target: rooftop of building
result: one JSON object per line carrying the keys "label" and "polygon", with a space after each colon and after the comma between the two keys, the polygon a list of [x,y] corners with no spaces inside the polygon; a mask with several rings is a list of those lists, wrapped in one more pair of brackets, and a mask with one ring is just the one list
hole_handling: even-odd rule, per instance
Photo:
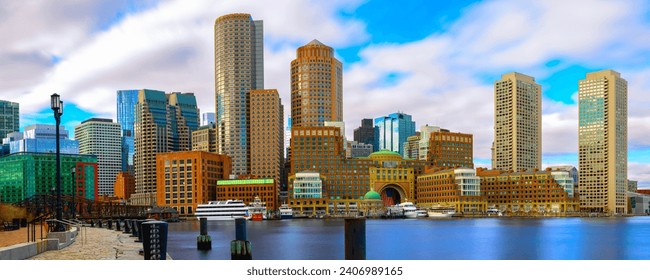
{"label": "rooftop of building", "polygon": [[232,179],[230,180],[221,180],[217,181],[217,185],[219,186],[230,185],[242,185],[263,184],[272,184],[274,183],[274,179]]}

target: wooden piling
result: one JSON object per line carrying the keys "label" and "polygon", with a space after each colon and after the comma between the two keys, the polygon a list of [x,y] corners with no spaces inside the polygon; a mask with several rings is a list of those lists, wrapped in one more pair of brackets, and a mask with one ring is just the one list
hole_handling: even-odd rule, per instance
{"label": "wooden piling", "polygon": [[355,218],[353,219],[345,219],[345,223],[344,227],[345,233],[345,260],[366,260],[366,220],[362,218]]}
{"label": "wooden piling", "polygon": [[200,217],[200,234],[197,238],[197,249],[200,250],[210,250],[212,249],[211,242],[211,238],[208,234],[207,225],[207,218],[202,217],[201,219]]}

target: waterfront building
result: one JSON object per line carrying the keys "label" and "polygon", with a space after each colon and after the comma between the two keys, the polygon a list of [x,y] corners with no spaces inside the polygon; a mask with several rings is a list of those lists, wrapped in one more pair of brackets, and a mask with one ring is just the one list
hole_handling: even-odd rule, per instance
{"label": "waterfront building", "polygon": [[[15,203],[31,197],[35,195],[56,194],[56,153],[49,153],[18,152],[0,158],[0,165],[3,169],[0,173],[0,201],[4,203]],[[61,194],[67,196],[72,195],[76,186],[77,196],[92,200],[98,199],[98,178],[97,159],[94,155],[60,154],[61,170]],[[72,168],[77,169],[73,178]]]}
{"label": "waterfront building", "polygon": [[495,106],[494,137],[492,156],[493,169],[518,171],[532,169],[541,169],[542,144],[541,99],[542,92],[541,86],[535,82],[534,78],[520,73],[513,72],[502,75],[501,80],[496,81],[494,85],[494,102]]}
{"label": "waterfront building", "polygon": [[97,156],[98,172],[98,194],[112,196],[114,193],[114,186],[117,174],[122,169],[121,128],[120,124],[114,122],[110,119],[91,118],[82,122],[81,124],[75,127],[75,138],[79,143],[79,154],[89,154]]}
{"label": "waterfront building", "polygon": [[456,212],[460,213],[483,212],[487,211],[487,197],[481,194],[481,180],[476,174],[476,170],[469,168],[454,168],[436,171],[437,168],[417,177],[417,189],[418,197],[417,202],[420,207],[424,208],[439,207],[454,207]]}
{"label": "waterfront building", "polygon": [[404,158],[407,159],[419,159],[419,156],[420,146],[419,146],[421,138],[420,132],[416,132],[416,134],[411,136],[407,137],[407,141],[405,142],[403,146],[404,154]]}
{"label": "waterfront building", "polygon": [[473,135],[456,132],[451,132],[445,129],[439,129],[441,130],[430,133],[427,158],[427,162],[432,166],[445,169],[449,168],[460,167],[473,168]]}
{"label": "waterfront building", "polygon": [[434,132],[438,132],[441,130],[440,127],[436,126],[431,126],[427,125],[421,126],[420,129],[420,139],[418,145],[419,149],[418,154],[418,158],[414,158],[424,161],[426,161],[428,156],[429,148],[429,143],[431,135]]}
{"label": "waterfront building", "polygon": [[630,180],[628,178],[627,183],[627,191],[630,192],[637,192],[638,186],[638,181]]}
{"label": "waterfront building", "polygon": [[140,90],[135,89],[131,90],[117,90],[117,100],[116,104],[117,108],[117,121],[120,125],[122,130],[122,141],[121,145],[122,151],[122,171],[128,171],[134,174],[134,163],[133,159],[135,151],[134,135],[135,131],[134,129],[135,117],[135,107],[138,102],[138,93]]}
{"label": "waterfront building", "polygon": [[[531,170],[520,172],[511,172],[500,170],[488,170],[484,168],[478,168],[476,173],[480,178],[480,188],[482,193],[487,197],[488,207],[497,209],[507,215],[518,216],[533,216],[548,215],[563,216],[580,210],[580,203],[577,197],[569,197],[563,186],[558,183],[550,170],[540,171]],[[571,178],[568,175],[564,178]]]}
{"label": "waterfront building", "polygon": [[401,155],[396,152],[386,150],[382,150],[373,153],[368,158],[371,163],[369,170],[369,184],[371,189],[380,193],[383,202],[385,206],[394,205],[408,201],[418,204],[416,185],[416,178],[424,172],[427,162],[425,161],[403,159]]}
{"label": "waterfront building", "polygon": [[352,158],[367,157],[373,152],[373,145],[371,144],[362,143],[358,143],[355,141],[347,141],[346,157],[348,158]]}
{"label": "waterfront building", "polygon": [[16,132],[20,130],[19,114],[19,103],[4,100],[0,100],[0,138],[5,138],[9,133]]}
{"label": "waterfront building", "polygon": [[136,185],[136,193],[131,198],[132,203],[138,202],[156,202],[156,183],[157,179],[156,158],[157,153],[177,151],[188,151],[191,147],[191,134],[199,125],[199,116],[195,96],[191,93],[174,93],[166,94],[162,91],[148,90],[139,90],[138,102],[135,108],[135,153],[134,157]]}
{"label": "waterfront building", "polygon": [[284,144],[283,121],[284,117],[283,106],[277,90],[273,89],[265,90],[252,90],[250,94],[251,109],[250,114],[250,154],[250,174],[257,177],[264,178],[273,178],[275,182],[279,182],[283,165]]}
{"label": "waterfront building", "polygon": [[329,200],[323,186],[323,179],[318,172],[303,171],[289,177],[289,184],[288,194],[291,199],[290,207],[292,207],[294,216],[306,216],[323,215],[329,212],[328,206]]}
{"label": "waterfront building", "polygon": [[201,118],[201,126],[204,126],[216,123],[216,117],[215,113],[211,112],[207,112],[209,113],[202,113]]}
{"label": "waterfront building", "polygon": [[219,137],[218,141],[219,153],[230,156],[232,160],[232,172],[236,175],[250,174],[250,142],[251,138],[250,125],[250,90],[264,89],[263,32],[263,22],[259,20],[253,20],[250,14],[239,14],[227,14],[216,19],[214,27],[215,65],[215,107],[217,128]]}
{"label": "waterfront building", "polygon": [[572,175],[570,171],[564,170],[554,170],[547,168],[546,170],[551,172],[551,174],[553,178],[564,190],[567,194],[568,197],[571,198],[575,197],[575,186]]}
{"label": "waterfront building", "polygon": [[388,150],[396,152],[403,156],[404,154],[403,145],[409,136],[415,135],[415,123],[410,115],[399,112],[393,113],[386,116],[375,118],[374,122],[375,130],[375,140],[374,147],[375,151],[384,150]]}
{"label": "waterfront building", "polygon": [[375,143],[374,136],[374,129],[373,120],[371,119],[362,119],[361,124],[361,126],[355,129],[354,130],[354,141],[359,142],[357,143],[373,144]]}
{"label": "waterfront building", "polygon": [[631,215],[650,215],[650,195],[646,194],[643,194],[635,192],[627,191],[626,196],[628,199],[627,209],[627,213]]}
{"label": "waterfront building", "polygon": [[342,63],[336,59],[332,48],[323,44],[317,40],[314,40],[309,43],[298,48],[296,52],[297,56],[291,63],[291,115],[294,126],[323,126],[326,121],[343,122],[343,108]]}
{"label": "waterfront building", "polygon": [[261,202],[266,203],[267,210],[277,210],[279,207],[278,202],[278,188],[277,181],[271,178],[261,178],[257,179],[241,179],[221,180],[217,181],[216,192],[216,200],[222,200],[235,199],[242,200],[247,206],[254,201],[256,196],[260,198]]}
{"label": "waterfront building", "polygon": [[627,81],[621,78],[619,73],[612,70],[604,70],[596,72],[587,73],[586,78],[579,81],[578,97],[579,117],[578,138],[579,148],[578,152],[579,172],[579,190],[581,209],[588,212],[597,212],[613,214],[624,214],[627,209],[626,205],[627,201],[625,194],[627,186]]}
{"label": "waterfront building", "polygon": [[218,153],[217,140],[217,131],[215,123],[211,123],[200,127],[195,131],[192,132],[192,151],[202,151],[214,153]]}
{"label": "waterfront building", "polygon": [[156,204],[159,206],[168,206],[174,208],[181,215],[193,215],[198,204],[204,204],[218,199],[217,190],[217,182],[228,178],[231,173],[231,161],[229,156],[201,151],[180,151],[176,152],[159,153],[156,157],[156,184],[157,188],[156,195]]}
{"label": "waterfront building", "polygon": [[122,171],[117,174],[115,181],[113,192],[115,197],[118,199],[128,201],[131,197],[131,195],[135,193],[135,178],[131,172]]}
{"label": "waterfront building", "polygon": [[[21,137],[16,134],[12,134],[15,136],[13,141],[9,141],[10,152],[11,154],[24,152],[31,153],[56,153],[56,125],[38,124],[25,127]],[[79,141],[68,139],[68,132],[63,126],[59,126],[60,154],[79,154]]]}
{"label": "waterfront building", "polygon": [[366,217],[373,218],[381,217],[386,214],[386,209],[379,193],[373,190],[369,190],[364,196],[363,200],[359,204],[359,211],[361,215]]}

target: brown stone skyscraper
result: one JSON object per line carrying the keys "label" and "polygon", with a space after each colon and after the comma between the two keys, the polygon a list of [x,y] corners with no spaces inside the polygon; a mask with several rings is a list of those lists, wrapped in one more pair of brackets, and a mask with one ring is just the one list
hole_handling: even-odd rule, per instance
{"label": "brown stone skyscraper", "polygon": [[264,178],[272,178],[279,182],[283,163],[283,157],[284,153],[283,148],[284,144],[283,121],[284,116],[283,107],[277,90],[272,89],[266,90],[252,90],[250,96],[251,103],[250,122],[251,129],[250,164],[250,174]]}
{"label": "brown stone skyscraper", "polygon": [[317,40],[314,40],[309,43],[297,49],[297,58],[291,62],[291,115],[293,127],[310,126],[323,126],[325,121],[343,121],[342,94],[342,64],[334,56],[334,50],[330,47],[323,44]]}

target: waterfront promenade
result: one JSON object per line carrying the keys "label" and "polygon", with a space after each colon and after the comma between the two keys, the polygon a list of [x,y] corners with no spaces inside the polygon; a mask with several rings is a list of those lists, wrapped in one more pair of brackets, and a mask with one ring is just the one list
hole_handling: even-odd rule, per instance
{"label": "waterfront promenade", "polygon": [[[140,253],[143,243],[135,242],[136,238],[122,232],[104,228],[84,227],[76,238],[72,244],[60,250],[50,250],[32,257],[27,260],[143,260],[144,258]],[[0,247],[5,247],[26,242],[27,237],[26,228],[22,228],[19,230],[8,232],[1,232],[1,239]],[[170,259],[168,255],[167,259]]]}

